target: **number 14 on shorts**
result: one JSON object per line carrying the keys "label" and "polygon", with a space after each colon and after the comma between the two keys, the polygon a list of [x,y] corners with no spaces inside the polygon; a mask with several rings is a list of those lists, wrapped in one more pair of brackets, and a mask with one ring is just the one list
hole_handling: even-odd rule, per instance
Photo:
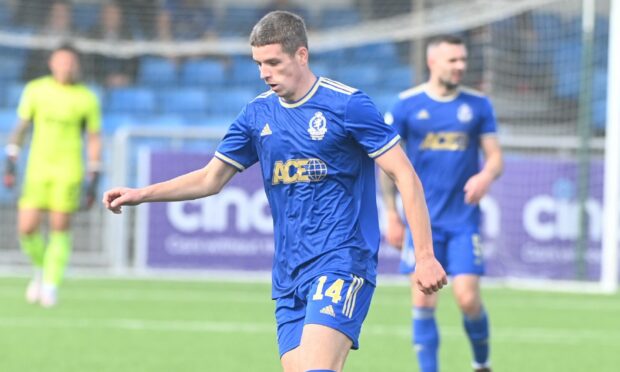
{"label": "number 14 on shorts", "polygon": [[[347,277],[343,275],[334,274],[332,275],[323,275],[318,278],[315,285],[316,289],[312,297],[312,301],[324,302],[326,300],[331,300],[331,304],[340,305],[336,307],[338,308],[342,307],[342,313],[346,316],[351,318],[356,301],[358,293],[364,284],[364,279],[353,275]],[[343,299],[343,291],[346,287],[346,295],[344,295],[344,301],[341,303]]]}

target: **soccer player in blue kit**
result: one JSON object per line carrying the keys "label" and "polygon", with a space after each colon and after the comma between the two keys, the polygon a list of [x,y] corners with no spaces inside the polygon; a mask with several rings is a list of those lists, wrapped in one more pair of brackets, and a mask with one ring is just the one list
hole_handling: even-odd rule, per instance
{"label": "soccer player in blue kit", "polygon": [[284,372],[342,371],[349,349],[357,349],[362,322],[367,314],[375,285],[379,234],[374,171],[375,163],[394,180],[402,195],[405,212],[416,242],[417,282],[420,290],[429,294],[439,290],[447,281],[445,272],[434,256],[427,209],[420,181],[399,143],[400,137],[384,120],[367,95],[341,83],[314,75],[308,65],[309,53],[305,26],[301,17],[285,11],[267,13],[255,26],[250,36],[253,58],[257,63],[260,76],[271,89],[257,97],[243,108],[218,147],[214,158],[203,168],[164,182],[137,189],[115,188],[104,193],[103,204],[113,212],[120,213],[122,205],[136,205],[144,202],[189,200],[217,194],[232,177],[259,161],[265,189],[273,215],[275,248],[272,276],[272,296],[276,303],[277,340]]}
{"label": "soccer player in blue kit", "polygon": [[[446,34],[432,39],[427,46],[427,62],[430,73],[429,80],[424,84],[402,92],[393,108],[385,116],[385,121],[400,133],[407,153],[418,173],[424,188],[431,221],[433,244],[436,256],[450,276],[456,301],[463,314],[464,327],[471,344],[474,356],[473,367],[475,371],[490,371],[488,338],[489,334],[488,318],[480,296],[479,280],[484,271],[479,234],[480,210],[478,204],[494,180],[501,174],[503,166],[502,153],[496,134],[496,121],[490,101],[479,92],[459,86],[467,66],[467,50],[462,39]],[[436,293],[424,293],[413,285],[412,292],[413,342],[421,372],[436,372],[438,368],[439,333],[434,314],[438,297]],[[386,239],[391,245],[402,248],[401,272],[416,273],[420,265],[413,253],[418,241],[412,243],[410,231],[406,232],[396,207],[394,182],[382,174],[380,178],[387,219]],[[484,153],[485,162],[480,169],[479,149]]]}

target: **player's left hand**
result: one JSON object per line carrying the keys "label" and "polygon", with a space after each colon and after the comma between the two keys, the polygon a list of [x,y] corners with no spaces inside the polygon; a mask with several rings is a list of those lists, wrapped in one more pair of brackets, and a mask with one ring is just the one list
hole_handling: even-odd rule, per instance
{"label": "player's left hand", "polygon": [[464,187],[465,197],[465,203],[470,204],[478,204],[482,198],[487,192],[493,180],[491,176],[484,172],[480,172],[469,178]]}
{"label": "player's left hand", "polygon": [[10,189],[15,185],[16,177],[16,159],[7,155],[6,160],[5,168],[3,176],[3,183],[5,187]]}
{"label": "player's left hand", "polygon": [[418,287],[423,293],[428,295],[438,291],[445,285],[448,283],[445,271],[441,265],[434,256],[424,259],[416,260],[415,279]]}
{"label": "player's left hand", "polygon": [[85,205],[86,209],[90,209],[93,205],[96,199],[97,190],[100,177],[100,172],[94,171],[89,174],[86,188],[85,193]]}

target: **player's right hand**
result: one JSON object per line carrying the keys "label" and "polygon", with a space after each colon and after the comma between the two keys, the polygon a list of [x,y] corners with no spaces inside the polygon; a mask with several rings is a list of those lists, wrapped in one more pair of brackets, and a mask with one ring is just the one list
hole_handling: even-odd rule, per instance
{"label": "player's right hand", "polygon": [[121,207],[124,205],[128,205],[131,206],[140,204],[140,195],[138,190],[124,187],[120,187],[118,188],[114,188],[105,192],[103,196],[102,202],[106,208],[116,214],[120,214],[122,211]]}
{"label": "player's right hand", "polygon": [[386,242],[390,245],[398,249],[402,249],[403,240],[404,240],[405,227],[400,217],[397,212],[391,211],[387,211],[387,223],[385,235]]}
{"label": "player's right hand", "polygon": [[11,188],[15,185],[16,175],[16,159],[15,159],[7,155],[6,160],[5,168],[3,176],[3,185],[7,188]]}

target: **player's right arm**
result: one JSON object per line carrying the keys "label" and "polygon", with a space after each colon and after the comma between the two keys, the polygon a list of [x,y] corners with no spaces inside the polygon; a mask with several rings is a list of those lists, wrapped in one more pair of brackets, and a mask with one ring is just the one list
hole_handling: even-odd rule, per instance
{"label": "player's right arm", "polygon": [[35,81],[27,83],[21,96],[17,111],[18,121],[14,130],[9,137],[9,141],[6,147],[6,164],[3,182],[6,187],[13,187],[15,183],[15,178],[17,159],[21,148],[27,133],[31,126],[34,116],[38,89]]}
{"label": "player's right arm", "polygon": [[31,125],[31,120],[19,119],[14,130],[10,136],[9,141],[5,148],[6,163],[3,178],[3,184],[8,188],[12,188],[15,183],[17,161],[21,147],[27,132]]}
{"label": "player's right arm", "polygon": [[114,213],[121,213],[121,208],[124,204],[132,206],[147,202],[192,200],[216,194],[224,187],[236,173],[237,169],[217,158],[213,158],[204,168],[197,170],[163,182],[150,185],[143,188],[132,189],[124,187],[114,188],[105,192],[102,201],[105,207]]}

